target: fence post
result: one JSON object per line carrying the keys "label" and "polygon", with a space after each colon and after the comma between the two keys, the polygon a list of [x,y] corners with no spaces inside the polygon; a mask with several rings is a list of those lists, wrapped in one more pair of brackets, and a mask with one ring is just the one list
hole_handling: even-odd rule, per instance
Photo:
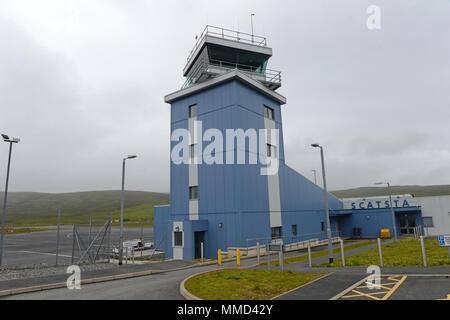
{"label": "fence post", "polygon": [[56,266],[58,266],[58,262],[59,246],[60,228],[60,209],[58,209],[57,226],[57,234],[56,251]]}
{"label": "fence post", "polygon": [[345,261],[344,246],[343,241],[344,240],[340,239],[340,244],[341,254],[342,266],[345,267]]}
{"label": "fence post", "polygon": [[136,263],[134,261],[134,256],[135,254],[134,253],[135,251],[133,246],[131,249],[132,260],[132,264]]}
{"label": "fence post", "polygon": [[382,255],[381,240],[380,238],[377,238],[378,247],[379,255],[379,259],[380,267],[383,267],[383,259]]}
{"label": "fence post", "polygon": [[240,266],[240,249],[236,249],[237,262],[237,266]]}
{"label": "fence post", "polygon": [[311,248],[311,244],[309,239],[307,243],[308,253],[308,257],[309,267],[312,268],[312,261]]}
{"label": "fence post", "polygon": [[141,238],[140,236],[141,244],[144,246],[141,249],[140,254],[142,259],[143,255],[143,252],[145,244],[143,234],[143,223],[141,223]]}
{"label": "fence post", "polygon": [[281,269],[282,272],[284,269],[284,261],[283,248],[281,248],[281,250],[279,252],[279,262]]}
{"label": "fence post", "polygon": [[218,265],[221,266],[222,264],[222,260],[221,249],[218,249]]}
{"label": "fence post", "polygon": [[107,250],[108,254],[108,263],[110,263],[110,259],[112,251],[111,238],[112,221],[112,214],[110,211],[110,219],[108,235],[108,246]]}
{"label": "fence post", "polygon": [[270,254],[269,245],[266,245],[266,249],[268,257],[268,270],[270,270],[270,266],[271,262]]}
{"label": "fence post", "polygon": [[424,243],[424,239],[423,236],[420,236],[420,240],[421,244],[422,254],[424,267],[427,267],[427,260],[425,247]]}
{"label": "fence post", "polygon": [[73,237],[72,252],[71,264],[73,265],[74,263],[74,259],[75,243],[76,230],[76,226],[74,223],[73,228],[73,235],[72,235]]}
{"label": "fence post", "polygon": [[259,266],[260,262],[260,245],[258,241],[257,243],[257,263]]}
{"label": "fence post", "polygon": [[88,242],[90,243],[91,238],[92,224],[92,215],[90,215],[89,230]]}
{"label": "fence post", "polygon": [[204,244],[205,243],[201,242],[201,261],[203,264],[204,260]]}

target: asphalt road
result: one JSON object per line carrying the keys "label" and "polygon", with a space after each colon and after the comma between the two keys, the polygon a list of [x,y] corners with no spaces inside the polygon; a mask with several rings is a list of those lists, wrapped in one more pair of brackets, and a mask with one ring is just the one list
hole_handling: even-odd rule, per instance
{"label": "asphalt road", "polygon": [[450,299],[450,275],[446,276],[408,276],[405,280],[391,296],[389,300],[429,300]]}
{"label": "asphalt road", "polygon": [[[56,230],[18,234],[7,234],[4,238],[3,265],[16,266],[21,265],[44,264],[52,265],[55,264],[57,234]],[[69,227],[63,227],[60,232],[59,251],[59,262],[62,264],[71,262],[72,247],[73,245],[72,229]],[[136,239],[140,237],[141,233],[141,228],[124,228],[124,239]],[[143,228],[144,241],[153,241],[153,227]],[[119,227],[113,227],[111,233],[111,238],[113,242],[118,242],[120,231]],[[80,236],[87,241],[89,232],[89,228],[80,228]],[[91,234],[95,236],[99,229],[94,227]]]}
{"label": "asphalt road", "polygon": [[126,300],[181,300],[185,299],[179,293],[179,286],[182,280],[191,275],[200,272],[213,270],[219,268],[215,265],[187,269],[128,279],[111,281],[93,284],[82,285],[80,290],[70,290],[66,288],[36,292],[6,297],[1,299],[18,300],[81,300],[109,300],[113,299]]}
{"label": "asphalt road", "polygon": [[[184,299],[179,293],[179,285],[182,280],[193,274],[222,268],[215,265],[211,265],[161,273],[148,276],[90,284],[82,285],[80,290],[70,290],[66,288],[42,291],[6,297],[2,299],[17,299],[31,300],[35,299],[56,300],[62,299],[67,300],[76,299],[96,300],[121,299],[151,300]],[[390,291],[379,296],[375,295],[371,291],[372,297],[366,295],[351,298],[368,300],[388,294],[390,300],[398,299],[407,300],[432,300],[450,298],[450,267],[442,267],[424,268],[418,267],[393,267],[382,269],[382,274],[396,274],[397,283],[386,276],[385,285],[381,290]],[[331,298],[367,277],[366,268],[305,268],[302,263],[286,265],[286,269],[304,272],[320,272],[331,273],[330,275],[291,292],[279,298],[296,300],[307,299],[317,299],[326,300]],[[242,259],[242,268],[253,266],[257,259]],[[235,262],[224,263],[224,267],[235,267]],[[348,296],[356,295],[354,291],[347,294]]]}

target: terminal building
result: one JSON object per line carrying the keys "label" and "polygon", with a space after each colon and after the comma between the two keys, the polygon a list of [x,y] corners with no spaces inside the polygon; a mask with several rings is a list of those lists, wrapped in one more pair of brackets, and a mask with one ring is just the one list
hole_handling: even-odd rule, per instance
{"label": "terminal building", "polygon": [[[186,80],[181,89],[165,96],[165,101],[171,107],[171,120],[170,205],[154,207],[154,241],[157,248],[165,251],[167,259],[199,259],[202,246],[205,258],[216,258],[218,249],[226,252],[231,248],[244,248],[269,241],[276,241],[288,244],[303,241],[311,238],[323,240],[327,238],[324,190],[287,165],[284,154],[282,108],[286,107],[287,99],[276,91],[281,87],[281,72],[267,69],[272,50],[267,44],[266,38],[219,28],[207,26],[189,55],[183,73]],[[381,229],[390,229],[393,233],[391,209],[384,199],[377,199],[372,202],[351,199],[339,200],[331,194],[327,194],[333,236],[350,237],[378,237]],[[396,203],[395,209],[397,232],[409,232],[408,225],[423,225],[421,207],[406,196]],[[232,141],[218,141],[219,136],[228,137],[228,130],[240,130],[246,134],[243,142],[233,135]],[[188,147],[175,151],[183,138],[182,134],[174,138],[175,132],[188,132]],[[263,132],[259,137],[258,148],[252,147],[252,132]],[[208,148],[214,158],[223,161],[207,161],[203,156]],[[269,164],[277,163],[275,172],[268,172]],[[246,162],[239,163],[239,156],[243,152]],[[180,159],[174,161],[174,153]],[[262,161],[249,161],[256,158]]]}

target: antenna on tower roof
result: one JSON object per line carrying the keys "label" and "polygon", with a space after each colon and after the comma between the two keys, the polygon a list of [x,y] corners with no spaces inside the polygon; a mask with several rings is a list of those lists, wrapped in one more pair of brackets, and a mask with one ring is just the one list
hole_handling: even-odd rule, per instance
{"label": "antenna on tower roof", "polygon": [[256,14],[252,13],[251,16],[251,31],[252,43],[254,43],[254,37],[253,22],[253,16]]}

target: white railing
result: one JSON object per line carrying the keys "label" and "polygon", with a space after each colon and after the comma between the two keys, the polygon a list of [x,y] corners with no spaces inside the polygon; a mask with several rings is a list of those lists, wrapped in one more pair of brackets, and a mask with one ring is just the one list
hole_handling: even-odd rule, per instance
{"label": "white railing", "polygon": [[234,41],[243,42],[249,44],[267,47],[267,41],[265,37],[258,36],[242,32],[227,29],[213,26],[207,25],[200,36],[197,39],[196,43],[188,56],[187,61],[190,61],[199,45],[204,37],[208,35]]}

